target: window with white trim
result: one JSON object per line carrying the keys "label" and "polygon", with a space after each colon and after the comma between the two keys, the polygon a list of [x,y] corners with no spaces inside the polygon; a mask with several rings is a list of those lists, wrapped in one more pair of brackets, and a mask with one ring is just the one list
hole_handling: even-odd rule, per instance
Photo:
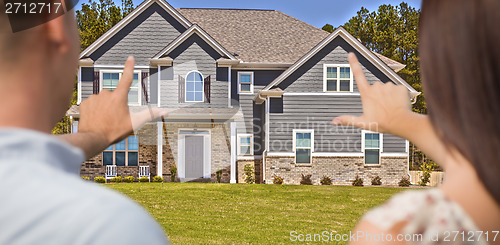
{"label": "window with white trim", "polygon": [[295,162],[298,164],[312,164],[312,153],[314,150],[314,130],[293,130],[293,147],[295,154]]}
{"label": "window with white trim", "polygon": [[367,131],[363,131],[363,138],[364,160],[365,158],[364,163],[367,164],[380,164],[380,160],[381,146],[382,137],[380,133],[373,132]]}
{"label": "window with white trim", "polygon": [[204,100],[204,82],[203,77],[201,73],[197,71],[192,71],[187,74],[185,83],[186,93],[185,101],[188,102],[203,102]]}
{"label": "window with white trim", "polygon": [[245,134],[241,135],[238,135],[238,155],[253,155],[253,135],[249,134]]}
{"label": "window with white trim", "polygon": [[353,77],[352,72],[349,65],[334,65],[324,64],[324,92],[353,92]]}
{"label": "window with white trim", "polygon": [[[102,71],[102,80],[101,78],[102,84],[102,89],[105,89],[110,91],[114,91],[117,87],[122,75],[122,72],[110,72]],[[128,94],[128,103],[131,104],[140,104],[140,87],[139,82],[140,72],[134,72],[133,76],[133,80]]]}
{"label": "window with white trim", "polygon": [[239,93],[253,93],[254,73],[252,72],[238,72],[238,81]]}
{"label": "window with white trim", "polygon": [[110,146],[103,151],[103,165],[130,166],[138,166],[138,149],[139,145],[137,136],[130,136],[120,142]]}

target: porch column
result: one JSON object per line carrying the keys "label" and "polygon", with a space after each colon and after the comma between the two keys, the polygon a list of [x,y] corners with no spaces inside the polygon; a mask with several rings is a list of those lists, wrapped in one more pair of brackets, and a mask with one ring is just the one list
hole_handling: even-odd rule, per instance
{"label": "porch column", "polygon": [[231,144],[230,142],[231,150],[231,156],[230,160],[231,165],[230,170],[230,183],[236,183],[236,143],[237,145],[236,138],[236,122],[232,122],[230,123],[231,139]]}
{"label": "porch column", "polygon": [[163,122],[159,121],[161,122],[157,122],[157,175],[162,177],[163,171],[162,151],[163,145]]}

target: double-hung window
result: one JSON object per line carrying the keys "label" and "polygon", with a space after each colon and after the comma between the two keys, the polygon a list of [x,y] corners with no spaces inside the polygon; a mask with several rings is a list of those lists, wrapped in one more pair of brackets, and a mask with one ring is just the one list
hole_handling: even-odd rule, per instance
{"label": "double-hung window", "polygon": [[367,131],[363,131],[363,144],[365,164],[380,164],[380,157],[382,141],[382,135],[379,133]]}
{"label": "double-hung window", "polygon": [[239,93],[253,93],[254,73],[252,72],[238,72],[238,79]]}
{"label": "double-hung window", "polygon": [[187,74],[186,79],[186,97],[185,101],[188,102],[203,102],[204,100],[204,82],[203,77],[201,73],[197,71],[192,71]]}
{"label": "double-hung window", "polygon": [[353,77],[352,72],[349,65],[334,65],[324,64],[324,81],[323,92],[353,92]]}
{"label": "double-hung window", "polygon": [[242,135],[238,135],[238,155],[252,155],[253,153],[253,136],[250,134],[244,134]]}
{"label": "double-hung window", "polygon": [[[114,91],[117,87],[122,75],[122,72],[105,71],[101,71],[102,77],[102,89],[105,89],[110,91]],[[133,79],[128,95],[128,103],[132,105],[136,105],[140,104],[140,87],[139,83],[140,71],[135,71],[133,75]]]}
{"label": "double-hung window", "polygon": [[103,165],[129,166],[138,166],[138,140],[137,136],[130,136],[120,142],[110,146],[104,150],[103,155]]}
{"label": "double-hung window", "polygon": [[293,147],[295,154],[295,162],[298,164],[312,164],[312,153],[314,150],[314,130],[293,130]]}

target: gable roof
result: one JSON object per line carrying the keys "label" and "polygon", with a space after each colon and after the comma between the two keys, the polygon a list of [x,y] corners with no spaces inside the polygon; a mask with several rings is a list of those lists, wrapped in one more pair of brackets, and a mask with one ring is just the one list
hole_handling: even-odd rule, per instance
{"label": "gable roof", "polygon": [[311,49],[321,40],[328,36],[328,33],[318,28],[278,11],[270,10],[228,9],[188,9],[182,8],[178,11],[185,16],[193,23],[197,23],[228,50],[232,53],[238,53],[237,58],[244,62],[267,63],[285,63],[292,64]]}
{"label": "gable roof", "polygon": [[164,0],[145,0],[130,13],[124,18],[84,50],[80,55],[80,59],[84,58],[88,56],[93,52],[99,48],[103,44],[138,16],[145,10],[154,3],[156,3],[164,9],[176,19],[181,24],[186,28],[188,28],[193,24],[182,15],[174,8]]}
{"label": "gable roof", "polygon": [[193,24],[190,28],[180,35],[169,44],[166,47],[153,57],[153,59],[158,59],[163,56],[167,54],[173,50],[194,34],[197,34],[206,42],[220,54],[227,57],[231,60],[238,61],[235,57],[222,46],[214,39],[200,27],[196,24]]}
{"label": "gable roof", "polygon": [[369,61],[382,72],[391,79],[396,82],[404,86],[409,90],[412,97],[417,97],[420,93],[418,92],[399,76],[394,70],[390,68],[388,64],[384,63],[378,56],[363,45],[353,36],[343,28],[339,27],[311,50],[290,67],[268,85],[260,91],[266,91],[278,85],[299,68],[328,44],[337,37],[340,36],[346,41]]}
{"label": "gable roof", "polygon": [[[329,33],[311,25],[278,11],[272,10],[230,9],[191,9],[187,8],[175,9],[164,0],[145,0],[123,19],[83,51],[80,55],[80,59],[85,59],[155,2],[164,9],[188,30],[194,22],[199,26],[195,31],[206,34],[207,39],[211,39],[211,44],[219,47],[216,48],[232,61],[236,59],[240,60],[239,67],[273,67],[281,69],[285,69],[294,63],[310,50],[314,48],[319,41],[328,37]],[[376,53],[374,54],[396,71],[405,68],[402,64]]]}

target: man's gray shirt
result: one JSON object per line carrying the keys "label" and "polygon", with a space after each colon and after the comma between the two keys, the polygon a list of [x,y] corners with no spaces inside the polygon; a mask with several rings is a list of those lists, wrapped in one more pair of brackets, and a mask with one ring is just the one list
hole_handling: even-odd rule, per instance
{"label": "man's gray shirt", "polygon": [[162,229],[142,207],[124,196],[97,184],[82,180],[79,176],[81,164],[85,159],[82,151],[59,140],[54,136],[34,131],[17,129],[1,129],[0,134],[0,244],[135,244],[168,244],[167,240]]}

